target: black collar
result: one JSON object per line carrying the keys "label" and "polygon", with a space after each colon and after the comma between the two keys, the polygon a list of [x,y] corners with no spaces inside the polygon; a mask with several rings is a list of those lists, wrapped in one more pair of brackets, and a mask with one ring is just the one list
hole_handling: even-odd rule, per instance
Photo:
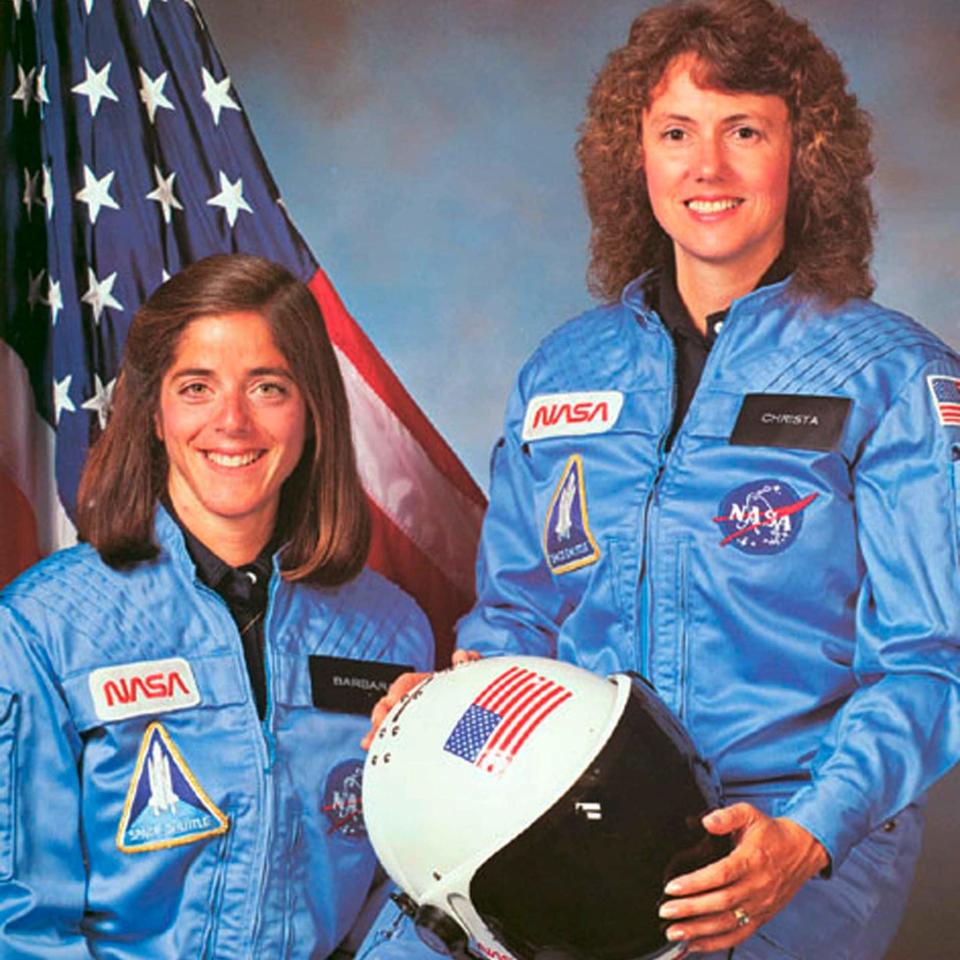
{"label": "black collar", "polygon": [[[694,322],[680,295],[676,282],[675,262],[671,251],[659,271],[656,292],[656,308],[664,324],[675,337],[698,340],[712,346],[729,310],[729,305],[722,310],[709,314],[706,319],[706,334],[701,334]],[[779,282],[787,277],[790,271],[785,254],[781,252],[757,283],[756,289]]]}
{"label": "black collar", "polygon": [[227,600],[229,607],[260,608],[265,607],[267,589],[272,569],[272,558],[277,546],[272,539],[251,563],[235,567],[230,566],[198,539],[181,521],[169,500],[165,498],[163,504],[182,532],[187,550],[195,565],[200,580]]}

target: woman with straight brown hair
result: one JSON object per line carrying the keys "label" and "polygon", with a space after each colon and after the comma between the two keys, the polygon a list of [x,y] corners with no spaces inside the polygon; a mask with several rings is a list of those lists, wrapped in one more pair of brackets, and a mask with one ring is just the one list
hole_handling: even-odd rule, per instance
{"label": "woman with straight brown hair", "polygon": [[366,695],[403,669],[432,663],[431,637],[424,616],[405,594],[363,567],[371,531],[354,459],[346,396],[334,353],[310,290],[281,267],[256,257],[233,255],[200,260],[165,283],[143,305],[130,328],[107,429],[93,448],[80,485],[79,528],[84,544],[52,556],[23,575],[0,594],[0,953],[5,957],[325,957],[337,947],[357,920],[371,884],[375,863],[362,820],[358,742],[368,707]]}

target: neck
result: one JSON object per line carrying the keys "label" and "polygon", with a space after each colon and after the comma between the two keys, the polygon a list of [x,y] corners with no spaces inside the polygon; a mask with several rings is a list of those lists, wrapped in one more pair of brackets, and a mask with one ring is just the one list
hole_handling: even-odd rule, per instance
{"label": "neck", "polygon": [[774,261],[779,251],[756,258],[753,262],[745,265],[712,264],[686,257],[680,250],[676,250],[676,279],[678,291],[697,329],[702,333],[706,332],[707,318],[711,314],[726,310],[734,300],[745,295],[753,290]]}
{"label": "neck", "polygon": [[236,567],[253,562],[268,544],[273,533],[277,511],[253,514],[245,517],[218,517],[197,506],[188,498],[178,498],[174,490],[169,490],[170,500],[181,523],[212,552],[228,565]]}

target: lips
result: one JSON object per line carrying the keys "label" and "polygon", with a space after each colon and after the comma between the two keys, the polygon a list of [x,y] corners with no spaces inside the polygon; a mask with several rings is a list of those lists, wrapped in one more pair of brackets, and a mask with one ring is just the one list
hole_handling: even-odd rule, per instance
{"label": "lips", "polygon": [[207,450],[203,452],[204,456],[213,463],[221,467],[236,468],[247,466],[259,459],[265,454],[263,450],[248,451],[239,453],[227,453]]}
{"label": "lips", "polygon": [[728,198],[708,199],[696,198],[684,201],[684,205],[689,209],[698,214],[712,214],[721,213],[736,208],[744,202],[741,198],[729,197]]}

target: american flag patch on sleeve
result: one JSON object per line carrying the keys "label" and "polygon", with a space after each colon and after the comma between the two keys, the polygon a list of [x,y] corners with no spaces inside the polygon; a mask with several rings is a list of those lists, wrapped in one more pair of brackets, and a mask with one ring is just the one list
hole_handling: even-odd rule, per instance
{"label": "american flag patch on sleeve", "polygon": [[927,378],[941,425],[960,424],[960,378],[942,375],[932,375]]}
{"label": "american flag patch on sleeve", "polygon": [[443,749],[489,773],[501,773],[515,757],[534,730],[558,707],[573,695],[561,685],[525,668],[513,666],[493,680],[474,700],[460,718],[445,743]]}

